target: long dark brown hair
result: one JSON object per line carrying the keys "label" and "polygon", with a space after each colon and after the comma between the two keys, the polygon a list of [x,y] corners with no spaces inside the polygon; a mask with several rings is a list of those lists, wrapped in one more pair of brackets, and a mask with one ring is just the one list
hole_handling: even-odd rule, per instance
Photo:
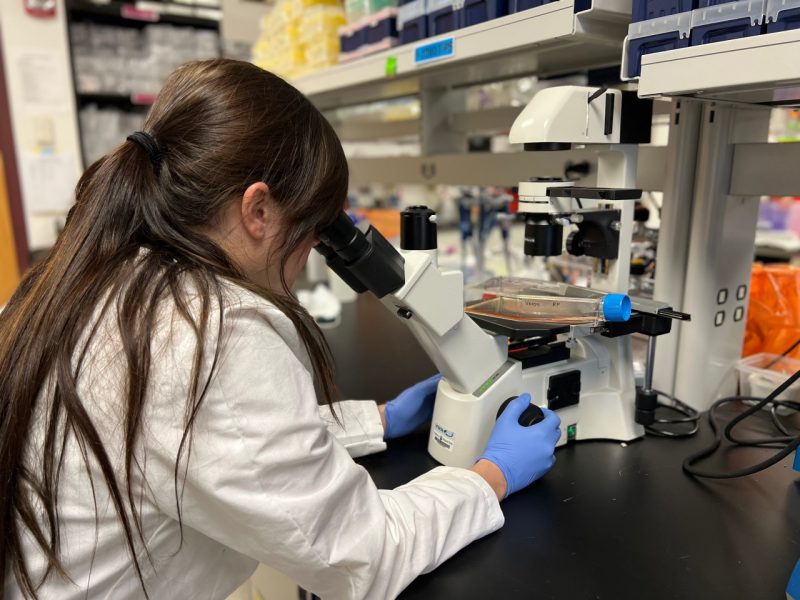
{"label": "long dark brown hair", "polygon": [[[225,252],[204,233],[220,215],[221,210],[257,181],[267,183],[286,227],[275,259],[283,267],[293,252],[334,219],[345,203],[348,181],[347,164],[339,141],[330,125],[303,95],[280,78],[242,61],[215,60],[186,64],[170,76],[146,118],[143,129],[157,140],[163,158],[157,167],[138,143],[127,141],[89,167],[76,187],[76,200],[63,231],[48,258],[30,270],[0,318],[0,585],[13,572],[25,597],[35,598],[40,584],[28,570],[22,548],[24,535],[30,535],[49,562],[45,578],[53,572],[69,577],[60,555],[58,485],[68,436],[74,437],[87,466],[91,458],[100,468],[125,535],[131,557],[146,595],[135,545],[145,542],[130,481],[138,465],[134,452],[139,436],[151,362],[150,347],[159,303],[170,299],[197,336],[189,397],[186,401],[185,429],[174,466],[175,497],[180,517],[180,465],[188,462],[192,425],[214,371],[201,378],[207,336],[221,336],[223,299],[222,279],[231,281],[268,299],[293,322],[314,366],[317,389],[327,403],[334,401],[332,358],[317,326],[288,290],[283,276],[278,290],[264,289],[247,280]],[[93,339],[98,309],[102,315],[114,310],[128,369],[124,390],[124,473],[117,473],[76,388],[87,348]],[[44,445],[34,451],[42,460],[41,470],[25,463],[38,402],[47,402]],[[187,289],[200,293],[200,311],[189,309]],[[45,384],[52,393],[41,394]],[[218,321],[208,318],[218,311]]]}

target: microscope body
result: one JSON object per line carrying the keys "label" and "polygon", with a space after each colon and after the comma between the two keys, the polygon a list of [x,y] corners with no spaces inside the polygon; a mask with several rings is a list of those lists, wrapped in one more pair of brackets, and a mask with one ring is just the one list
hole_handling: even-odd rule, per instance
{"label": "microscope body", "polygon": [[401,288],[383,297],[381,302],[405,322],[443,376],[438,388],[429,436],[428,451],[438,462],[450,466],[469,467],[484,450],[502,404],[510,398],[529,391],[535,404],[558,411],[563,423],[559,446],[570,441],[592,439],[633,440],[644,433],[634,419],[635,388],[629,335],[607,338],[584,327],[560,327],[553,330],[550,343],[532,342],[530,350],[513,356],[509,355],[509,336],[490,332],[463,311],[463,272],[442,270],[437,265],[435,250],[404,250],[399,251],[404,260],[405,283]]}
{"label": "microscope body", "polygon": [[[397,251],[368,224],[359,229],[344,215],[321,235],[319,250],[336,273],[357,292],[372,291],[386,307],[404,321],[443,376],[438,387],[428,445],[429,452],[440,464],[469,468],[484,450],[501,407],[506,400],[528,391],[535,404],[557,410],[563,422],[559,445],[575,440],[602,439],[629,441],[643,435],[636,399],[630,334],[638,331],[657,336],[670,330],[669,306],[653,301],[637,301],[632,321],[593,327],[556,324],[522,332],[465,314],[463,272],[438,268],[435,214],[425,207],[412,207],[401,214],[401,250]],[[530,181],[520,185],[520,212],[526,213],[526,254],[547,256],[562,253],[562,228],[578,228],[567,248],[596,258],[595,288],[603,291],[627,294],[634,200],[641,191],[633,189],[637,140],[630,133],[620,134],[624,103],[621,91],[570,87],[542,90],[519,116],[511,132],[511,142],[524,143],[528,150],[562,150],[574,143],[610,144],[598,178],[607,187],[576,188],[568,181]],[[649,113],[638,120],[647,123],[649,140]]]}

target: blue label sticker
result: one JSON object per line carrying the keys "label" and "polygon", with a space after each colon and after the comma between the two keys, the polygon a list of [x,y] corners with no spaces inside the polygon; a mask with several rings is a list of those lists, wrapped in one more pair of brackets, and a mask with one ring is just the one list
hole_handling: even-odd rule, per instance
{"label": "blue label sticker", "polygon": [[416,47],[414,54],[414,61],[417,65],[441,59],[454,56],[454,38],[450,37],[430,43],[424,44]]}

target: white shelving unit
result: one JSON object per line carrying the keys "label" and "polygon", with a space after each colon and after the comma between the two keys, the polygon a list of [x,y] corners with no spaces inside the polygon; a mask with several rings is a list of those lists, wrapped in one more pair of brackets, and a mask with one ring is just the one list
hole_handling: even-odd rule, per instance
{"label": "white shelving unit", "polygon": [[[559,0],[539,7],[415,43],[400,46],[298,79],[293,83],[320,107],[325,108],[415,94],[427,87],[455,87],[510,78],[525,75],[552,75],[590,68],[618,64],[629,18],[630,4],[616,0],[594,0],[593,9],[575,14],[573,0]],[[415,64],[415,49],[449,38],[453,38],[453,51],[450,57]]]}
{"label": "white shelving unit", "polygon": [[737,40],[731,40],[648,55],[642,59],[642,72],[639,81],[639,95],[643,97],[664,96],[692,96],[704,99],[783,106],[800,104],[800,29],[766,34]]}

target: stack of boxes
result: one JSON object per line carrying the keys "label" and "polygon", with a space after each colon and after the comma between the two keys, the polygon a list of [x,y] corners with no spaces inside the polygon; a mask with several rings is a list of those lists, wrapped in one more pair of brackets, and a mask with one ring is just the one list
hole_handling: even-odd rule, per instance
{"label": "stack of boxes", "polygon": [[398,9],[397,0],[345,0],[345,11],[348,23],[339,29],[339,35],[341,47],[340,61],[345,62],[395,46],[399,43],[397,24]]}
{"label": "stack of boxes", "polygon": [[766,17],[766,28],[768,33],[800,28],[800,0],[767,0]]}
{"label": "stack of boxes", "polygon": [[217,31],[160,24],[152,24],[139,29],[80,22],[70,24],[70,35],[77,90],[81,93],[124,94],[154,94],[158,92],[167,76],[180,65],[186,62],[218,57],[220,53],[220,41]]}
{"label": "stack of boxes", "polygon": [[[507,15],[538,7],[557,0],[399,0],[399,5],[387,4],[387,0],[344,0],[349,24],[340,31],[342,53],[341,60],[345,61],[396,45],[416,42],[426,38],[445,34],[466,27],[482,23]],[[590,8],[591,0],[575,0],[576,12]]]}
{"label": "stack of boxes", "polygon": [[625,53],[623,63],[623,79],[637,78],[641,73],[641,62],[644,55],[691,46],[696,46],[796,28],[800,28],[800,0],[633,0],[632,19],[625,45]]}
{"label": "stack of boxes", "polygon": [[336,30],[345,22],[344,12],[338,0],[281,0],[261,21],[261,35],[252,48],[252,60],[256,65],[286,78],[295,78],[337,64],[339,57],[339,42]]}
{"label": "stack of boxes", "polygon": [[[448,33],[458,29],[482,23],[504,16],[535,8],[559,0],[409,0],[405,2],[401,1],[398,17],[398,27],[401,43],[410,43],[429,37]],[[576,12],[583,10],[580,6],[590,7],[590,0],[575,0]]]}

